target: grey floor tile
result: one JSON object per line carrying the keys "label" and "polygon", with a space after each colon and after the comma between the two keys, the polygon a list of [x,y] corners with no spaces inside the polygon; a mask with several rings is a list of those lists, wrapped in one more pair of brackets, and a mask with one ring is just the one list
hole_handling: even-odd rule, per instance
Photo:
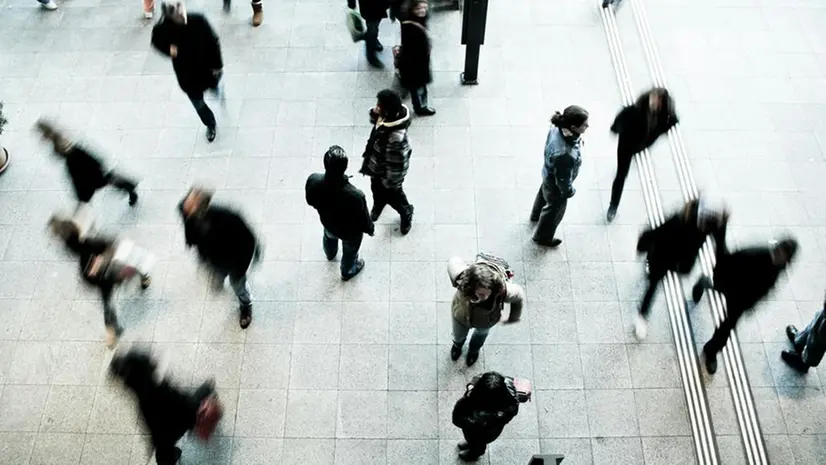
{"label": "grey floor tile", "polygon": [[623,389],[631,387],[632,383],[626,347],[624,344],[582,344],[579,348],[582,364],[585,389]]}
{"label": "grey floor tile", "polygon": [[114,463],[128,463],[131,458],[132,453],[133,439],[133,435],[91,434],[86,436],[85,442],[80,460],[80,465],[102,465]]}
{"label": "grey floor tile", "polygon": [[388,403],[388,391],[341,391],[339,395],[339,401],[336,438],[385,438],[387,433]]}
{"label": "grey floor tile", "polygon": [[439,347],[434,345],[405,345],[395,344],[388,346],[388,387],[391,391],[395,390],[402,391],[416,390],[425,391],[436,391],[438,386],[437,360]]}
{"label": "grey floor tile", "polygon": [[541,453],[546,454],[550,454],[563,455],[565,461],[575,465],[593,465],[593,453],[590,439],[586,438],[577,438],[575,439],[540,439],[540,445]]}
{"label": "grey floor tile", "polygon": [[644,462],[643,452],[641,444],[641,438],[594,438],[592,441],[594,464],[597,465],[627,465],[636,464]]}
{"label": "grey floor tile", "polygon": [[291,360],[290,383],[290,389],[338,389],[339,381],[338,377],[340,354],[338,345],[293,345]]}
{"label": "grey floor tile", "polygon": [[339,388],[343,390],[386,390],[388,381],[388,354],[386,345],[346,344],[341,346],[341,356],[339,364]]}
{"label": "grey floor tile", "polygon": [[29,463],[36,436],[34,433],[0,433],[0,450],[5,458],[12,463]]}
{"label": "grey floor tile", "polygon": [[85,433],[89,420],[89,415],[95,399],[95,386],[56,386],[51,388],[40,424],[40,431],[48,433]]}
{"label": "grey floor tile", "polygon": [[634,390],[641,436],[677,436],[686,435],[690,433],[684,395],[679,389],[650,389],[646,390]]}
{"label": "grey floor tile", "polygon": [[536,389],[580,389],[584,387],[583,368],[580,359],[579,347],[575,344],[555,344],[551,345],[532,345],[535,383]]}
{"label": "grey floor tile", "polygon": [[818,463],[822,458],[822,452],[824,447],[826,447],[826,437],[823,435],[798,435],[796,436],[789,436],[790,441],[794,455],[795,463],[808,465]]}
{"label": "grey floor tile", "polygon": [[630,363],[633,388],[652,388],[679,387],[680,381],[679,368],[675,348],[669,344],[627,344],[626,349]]}
{"label": "grey floor tile", "polygon": [[535,395],[538,411],[543,413],[539,416],[539,432],[541,438],[556,438],[589,437],[587,407],[583,390],[556,390],[554,391],[537,391]]}
{"label": "grey floor tile", "polygon": [[387,445],[387,440],[367,439],[337,439],[335,451],[335,465],[356,465],[364,463],[385,463],[386,459]]}
{"label": "grey floor tile", "polygon": [[244,346],[241,344],[199,344],[195,362],[194,379],[201,380],[212,377],[217,385],[225,387],[235,387],[240,385],[243,355],[244,357]]}
{"label": "grey floor tile", "polygon": [[413,465],[439,465],[439,440],[387,440],[387,463],[409,463]]}
{"label": "grey floor tile", "polygon": [[338,393],[334,391],[314,391],[290,390],[288,394],[285,437],[296,438],[334,438],[336,429],[336,419],[338,404]]}
{"label": "grey floor tile", "polygon": [[[781,407],[789,434],[793,435],[810,434],[817,434],[821,427],[825,417],[819,414],[826,409],[826,399],[821,390],[810,388],[780,388],[778,392]],[[809,414],[803,416],[799,413],[804,407]]]}
{"label": "grey floor tile", "polygon": [[287,402],[287,390],[263,390],[241,389],[240,393],[236,423],[236,435],[240,437],[282,437],[284,433],[285,415],[285,410]]}
{"label": "grey floor tile", "polygon": [[240,385],[246,388],[267,388],[286,389],[289,383],[290,365],[290,346],[271,344],[248,344],[244,346],[243,364],[240,381]]}
{"label": "grey floor tile", "polygon": [[437,393],[433,391],[406,391],[404,392],[389,392],[387,399],[387,433],[389,438],[408,439],[438,439],[438,430]]}
{"label": "grey floor tile", "polygon": [[283,443],[281,439],[265,438],[234,438],[232,444],[231,465],[265,465],[273,463],[280,463],[282,459]]}
{"label": "grey floor tile", "polygon": [[81,457],[85,439],[85,435],[81,434],[54,433],[52,434],[39,434],[35,443],[31,458],[31,464],[42,465],[57,465],[69,463],[78,463]]}
{"label": "grey floor tile", "polygon": [[341,316],[342,304],[338,302],[300,302],[295,320],[294,343],[319,343],[330,344],[340,342],[341,334]]}
{"label": "grey floor tile", "polygon": [[49,386],[13,385],[5,385],[0,400],[0,430],[15,432],[33,432],[37,431],[41,420],[41,416],[47,401]]}
{"label": "grey floor tile", "polygon": [[521,465],[528,458],[539,452],[539,441],[536,439],[500,439],[490,445],[488,454],[492,463],[504,464]]}
{"label": "grey floor tile", "polygon": [[793,464],[798,463],[795,459],[790,443],[789,436],[785,435],[766,435],[764,438],[766,445],[767,455],[772,464]]}
{"label": "grey floor tile", "polygon": [[598,437],[628,437],[640,435],[636,414],[636,408],[632,390],[590,390],[585,393],[588,410],[589,430],[592,435]]}
{"label": "grey floor tile", "polygon": [[216,437],[206,443],[190,440],[181,444],[183,452],[182,456],[197,463],[213,463],[223,465],[229,464],[232,451],[232,438],[224,437]]}
{"label": "grey floor tile", "polygon": [[301,465],[309,461],[322,465],[333,465],[335,461],[336,439],[284,439],[283,444],[282,465]]}
{"label": "grey floor tile", "polygon": [[446,309],[438,307],[433,303],[392,302],[389,308],[389,340],[395,344],[433,344],[438,342],[437,332],[437,312],[449,313]]}
{"label": "grey floor tile", "polygon": [[[388,302],[355,302],[345,301],[342,313],[342,343],[347,344],[386,344],[388,340],[388,332],[390,312]],[[367,283],[372,286],[376,283]]]}
{"label": "grey floor tile", "polygon": [[120,386],[103,386],[97,389],[86,433],[100,433],[135,434],[137,430],[138,411],[133,396]]}
{"label": "grey floor tile", "polygon": [[688,465],[696,462],[695,453],[691,438],[687,437],[644,437],[642,441],[645,463],[668,465],[673,464]]}
{"label": "grey floor tile", "polygon": [[[529,307],[525,307],[529,311],[531,338],[531,343],[537,344],[577,343],[578,326],[576,310],[573,303],[567,302],[552,303],[544,302],[531,302]],[[603,325],[594,325],[600,327]]]}

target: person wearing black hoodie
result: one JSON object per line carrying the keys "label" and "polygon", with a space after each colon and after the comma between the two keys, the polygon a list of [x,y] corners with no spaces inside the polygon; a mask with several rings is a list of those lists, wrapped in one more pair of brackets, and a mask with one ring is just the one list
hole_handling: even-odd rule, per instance
{"label": "person wearing black hoodie", "polygon": [[201,260],[212,268],[217,284],[223,285],[224,279],[228,276],[232,288],[240,302],[240,316],[239,321],[241,328],[246,329],[252,321],[252,302],[247,280],[247,274],[251,266],[260,260],[260,249],[255,234],[239,214],[227,208],[210,204],[213,193],[199,187],[192,187],[179,205],[179,210],[185,225],[185,239],[187,247],[196,246]]}
{"label": "person wearing black hoodie", "polygon": [[134,206],[139,198],[136,190],[137,182],[121,175],[113,170],[104,168],[102,161],[80,145],[72,141],[56,128],[54,124],[41,118],[35,125],[36,129],[41,133],[42,137],[53,144],[53,153],[65,160],[67,171],[71,179],[76,196],[79,202],[88,203],[97,191],[105,186],[110,185],[127,193],[129,197],[129,205]]}
{"label": "person wearing black hoodie", "polygon": [[691,272],[700,249],[708,236],[713,235],[717,241],[725,239],[719,236],[729,216],[726,212],[718,213],[703,210],[699,199],[688,201],[683,209],[656,228],[644,231],[638,240],[637,249],[638,253],[647,253],[648,275],[649,283],[640,306],[635,328],[636,336],[641,340],[647,336],[647,319],[650,309],[650,305],[659,283],[670,270],[685,275]]}
{"label": "person wearing black hoodie", "polygon": [[364,194],[349,182],[349,177],[345,174],[349,160],[343,148],[336,145],[329,148],[324,156],[325,173],[314,173],[308,177],[305,187],[306,203],[317,210],[324,229],[322,246],[328,260],[334,260],[338,251],[338,241],[341,240],[343,247],[341,263],[341,272],[342,280],[347,281],[356,275],[363,269],[365,262],[357,256],[364,233],[372,236],[374,232],[374,223],[369,214]]}
{"label": "person wearing black hoodie", "polygon": [[434,109],[428,106],[427,84],[432,81],[431,64],[431,43],[427,29],[428,15],[428,0],[407,0],[404,7],[405,17],[401,24],[401,51],[398,64],[401,85],[410,92],[414,111],[418,116],[430,116],[436,113]]}
{"label": "person wearing black hoodie", "polygon": [[218,94],[218,87],[223,71],[222,55],[218,36],[202,14],[188,14],[182,2],[162,3],[162,18],[152,29],[151,45],[162,54],[171,58],[173,66],[180,88],[186,93],[206,128],[206,138],[210,143],[216,138],[216,121],[213,113],[204,101],[204,92],[208,90]]}
{"label": "person wearing black hoodie", "polygon": [[474,378],[466,387],[466,393],[456,402],[452,415],[452,421],[454,425],[462,429],[465,440],[458,444],[459,451],[459,458],[465,461],[474,461],[485,453],[487,444],[491,443],[499,437],[505,426],[518,414],[519,406],[516,389],[511,378],[506,377],[496,372],[487,372]]}
{"label": "person wearing black hoodie", "polygon": [[410,113],[407,107],[402,104],[399,94],[386,88],[377,94],[377,105],[369,111],[371,122],[374,126],[369,137],[363,156],[363,161],[360,173],[371,177],[371,189],[373,196],[373,206],[371,210],[371,220],[377,221],[385,206],[389,205],[401,215],[400,231],[404,236],[411,230],[414,207],[409,202],[403,188],[403,183],[408,170],[412,151],[408,139],[408,129],[410,125]]}
{"label": "person wearing black hoodie", "polygon": [[726,306],[726,317],[703,348],[707,370],[712,374],[717,370],[717,355],[725,346],[730,334],[742,314],[751,309],[771,291],[780,275],[793,259],[799,246],[794,238],[785,238],[779,241],[771,240],[768,247],[751,247],[732,252],[727,249],[725,242],[725,234],[726,224],[724,224],[716,240],[716,264],[713,274],[713,282],[707,277],[700,278],[693,288],[692,295],[695,304],[699,302],[704,293],[705,289],[712,288],[725,296]]}
{"label": "person wearing black hoodie", "polygon": [[625,106],[616,117],[611,127],[611,131],[619,136],[617,150],[617,170],[612,187],[611,198],[606,216],[608,222],[612,222],[616,215],[632,160],[634,155],[650,147],[661,135],[666,133],[679,121],[675,111],[675,104],[666,88],[656,87],[642,94],[633,105]]}

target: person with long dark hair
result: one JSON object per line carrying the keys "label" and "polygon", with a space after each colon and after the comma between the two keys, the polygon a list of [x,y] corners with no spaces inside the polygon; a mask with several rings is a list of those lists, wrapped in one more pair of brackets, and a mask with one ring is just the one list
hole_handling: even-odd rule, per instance
{"label": "person with long dark hair", "polygon": [[496,372],[488,372],[474,378],[467,386],[465,394],[456,402],[452,415],[452,421],[454,425],[462,429],[465,440],[458,444],[459,451],[459,458],[465,461],[474,461],[484,454],[486,450],[486,446],[498,438],[505,426],[518,414],[519,402],[513,380]]}
{"label": "person with long dark hair", "polygon": [[580,106],[570,105],[562,113],[556,112],[551,119],[552,126],[546,139],[542,172],[543,181],[536,196],[530,217],[531,222],[538,222],[532,239],[537,244],[550,247],[557,247],[563,241],[555,237],[556,231],[564,216],[568,199],[574,195],[576,191],[573,184],[578,174],[581,163],[581,136],[588,128],[588,112]]}
{"label": "person with long dark hair", "polygon": [[656,87],[641,95],[634,104],[624,107],[616,117],[611,127],[611,131],[618,135],[617,158],[617,171],[613,182],[609,207],[606,215],[607,221],[611,222],[615,218],[631,163],[634,155],[650,147],[661,135],[666,133],[679,121],[675,111],[675,104],[666,88]]}
{"label": "person with long dark hair", "polygon": [[401,50],[398,62],[398,68],[401,85],[410,92],[414,111],[419,116],[429,116],[435,114],[435,110],[428,106],[428,97],[427,86],[432,80],[430,57],[431,51],[431,43],[427,29],[428,15],[428,0],[408,0],[404,6],[404,19],[401,24]]}
{"label": "person with long dark hair", "polygon": [[377,221],[385,206],[389,205],[401,215],[400,231],[404,236],[411,230],[414,207],[408,200],[403,188],[403,183],[408,170],[412,151],[408,139],[408,129],[410,125],[410,116],[408,108],[402,104],[399,94],[386,88],[378,93],[376,106],[369,111],[370,121],[374,126],[369,137],[363,156],[363,161],[360,173],[370,176],[373,201],[371,215],[372,221]]}

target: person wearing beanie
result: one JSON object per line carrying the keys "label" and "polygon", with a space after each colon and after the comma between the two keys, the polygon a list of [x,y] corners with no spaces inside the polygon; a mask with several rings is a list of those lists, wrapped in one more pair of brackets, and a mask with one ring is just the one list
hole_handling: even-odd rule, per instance
{"label": "person wearing beanie", "polygon": [[341,274],[342,280],[346,281],[357,275],[363,268],[365,263],[358,254],[364,233],[373,236],[375,227],[369,212],[364,194],[349,182],[349,177],[346,173],[348,158],[343,148],[335,145],[329,148],[324,156],[325,173],[314,173],[309,176],[305,185],[305,196],[307,204],[316,209],[323,227],[323,249],[328,260],[334,260],[338,251],[338,242],[342,242]]}
{"label": "person wearing beanie", "polygon": [[568,199],[574,195],[576,191],[573,184],[578,174],[581,163],[581,137],[588,127],[588,112],[580,106],[570,105],[562,113],[556,112],[551,119],[552,126],[546,139],[542,172],[543,182],[536,196],[529,220],[537,223],[533,237],[535,244],[550,247],[558,247],[563,241],[556,237],[556,231],[564,216]]}

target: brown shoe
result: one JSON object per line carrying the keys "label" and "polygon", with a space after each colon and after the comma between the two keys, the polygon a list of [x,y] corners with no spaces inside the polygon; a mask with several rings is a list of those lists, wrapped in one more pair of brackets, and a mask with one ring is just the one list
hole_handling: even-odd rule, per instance
{"label": "brown shoe", "polygon": [[251,3],[253,11],[252,24],[255,28],[261,25],[263,21],[263,7],[261,1],[256,2]]}

